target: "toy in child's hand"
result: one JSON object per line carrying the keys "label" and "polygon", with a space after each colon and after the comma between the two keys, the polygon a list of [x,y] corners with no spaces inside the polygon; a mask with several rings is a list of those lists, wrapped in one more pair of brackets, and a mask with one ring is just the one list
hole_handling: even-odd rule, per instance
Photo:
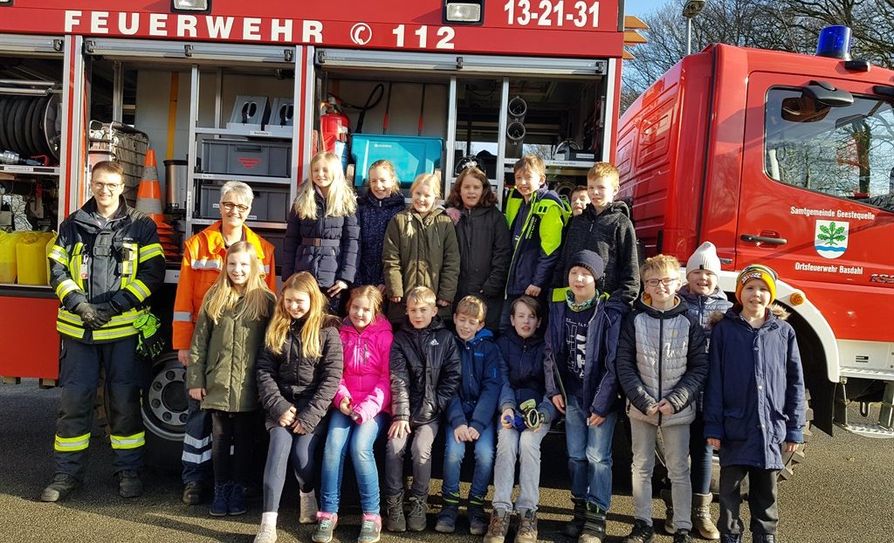
{"label": "toy in child's hand", "polygon": [[537,404],[535,400],[530,399],[519,404],[520,412],[517,412],[511,417],[507,415],[503,419],[512,425],[517,431],[523,431],[527,429],[536,430],[542,424],[543,416],[536,408]]}

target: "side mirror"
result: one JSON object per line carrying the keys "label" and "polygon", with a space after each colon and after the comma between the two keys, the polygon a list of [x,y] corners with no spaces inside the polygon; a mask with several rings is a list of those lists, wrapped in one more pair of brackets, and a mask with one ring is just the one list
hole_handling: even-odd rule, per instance
{"label": "side mirror", "polygon": [[824,81],[811,81],[802,91],[803,94],[812,98],[818,103],[824,105],[832,107],[845,107],[853,104],[854,100],[853,95],[849,92],[845,90],[835,88],[831,83]]}

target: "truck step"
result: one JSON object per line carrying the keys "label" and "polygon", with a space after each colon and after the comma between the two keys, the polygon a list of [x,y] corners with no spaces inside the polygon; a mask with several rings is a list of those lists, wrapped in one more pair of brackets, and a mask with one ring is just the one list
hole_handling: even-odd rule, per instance
{"label": "truck step", "polygon": [[848,431],[865,437],[883,439],[894,438],[894,429],[885,427],[879,424],[869,424],[850,423],[839,425],[844,429]]}

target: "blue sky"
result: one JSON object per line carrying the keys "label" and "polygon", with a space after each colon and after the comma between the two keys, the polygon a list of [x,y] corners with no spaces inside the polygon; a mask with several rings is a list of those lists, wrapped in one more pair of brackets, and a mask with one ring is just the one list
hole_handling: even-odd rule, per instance
{"label": "blue sky", "polygon": [[632,15],[641,16],[650,14],[656,10],[659,7],[671,2],[675,2],[677,0],[625,0],[625,15]]}

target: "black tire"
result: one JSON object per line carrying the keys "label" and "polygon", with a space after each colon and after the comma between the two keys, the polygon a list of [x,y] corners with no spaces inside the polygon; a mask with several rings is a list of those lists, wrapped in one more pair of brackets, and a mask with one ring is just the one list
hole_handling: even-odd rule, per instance
{"label": "black tire", "polygon": [[183,437],[188,403],[185,387],[185,369],[180,363],[175,352],[167,352],[158,357],[152,367],[151,380],[144,393],[142,405],[143,420],[147,433],[168,441],[181,443]]}

